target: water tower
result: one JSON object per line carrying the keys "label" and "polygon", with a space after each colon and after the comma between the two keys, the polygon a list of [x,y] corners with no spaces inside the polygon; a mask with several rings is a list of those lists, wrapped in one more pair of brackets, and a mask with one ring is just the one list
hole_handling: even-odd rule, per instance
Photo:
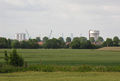
{"label": "water tower", "polygon": [[92,36],[95,40],[96,41],[98,39],[100,32],[101,31],[95,30],[89,30],[89,40]]}

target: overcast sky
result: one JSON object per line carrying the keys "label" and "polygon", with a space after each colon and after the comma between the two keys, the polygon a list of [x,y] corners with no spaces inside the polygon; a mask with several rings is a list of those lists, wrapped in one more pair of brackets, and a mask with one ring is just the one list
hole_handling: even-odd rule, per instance
{"label": "overcast sky", "polygon": [[108,37],[119,36],[120,38],[120,0],[0,0],[0,36],[10,38],[14,38],[14,34],[17,33],[24,33],[26,29],[28,30],[29,34],[33,37],[40,36],[41,34],[41,37],[46,36],[48,36],[51,30],[53,31],[52,36],[53,37],[57,37],[62,36],[62,32],[63,33],[65,38],[67,36],[71,36],[71,34],[72,32],[75,37],[77,36],[81,36],[80,35],[88,37],[88,33],[89,29],[98,30],[100,30],[100,35],[105,38]]}

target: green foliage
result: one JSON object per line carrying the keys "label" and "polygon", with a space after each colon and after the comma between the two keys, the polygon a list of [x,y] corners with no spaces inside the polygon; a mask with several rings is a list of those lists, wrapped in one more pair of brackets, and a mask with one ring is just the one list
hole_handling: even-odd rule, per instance
{"label": "green foliage", "polygon": [[1,38],[0,36],[0,48],[7,48],[8,46],[7,39],[5,38]]}
{"label": "green foliage", "polygon": [[71,43],[71,47],[74,49],[80,49],[80,40],[77,36],[76,39],[75,37]]}
{"label": "green foliage", "polygon": [[[111,51],[107,51],[91,50],[81,50],[63,49],[65,50],[61,49],[54,50],[52,49],[48,50],[44,49],[40,50],[23,50],[19,49],[18,51],[23,54],[27,62],[30,62],[30,66],[29,64],[23,67],[16,67],[9,65],[0,65],[0,71],[1,73],[14,72],[29,71],[33,71],[50,72],[82,72],[114,72],[120,72],[120,68],[119,51],[117,52]],[[4,52],[5,51],[0,51],[0,53]],[[2,57],[2,54],[0,54],[0,57]],[[42,63],[40,60],[41,57]],[[10,50],[7,51],[10,52]],[[6,52],[5,53],[6,55]]]}
{"label": "green foliage", "polygon": [[16,50],[14,49],[10,55],[9,57],[6,50],[4,53],[4,57],[5,55],[4,59],[7,65],[9,64],[15,66],[21,66],[19,67],[24,66],[24,59],[20,56],[18,55]]}
{"label": "green foliage", "polygon": [[4,66],[0,67],[0,73],[4,73],[19,72],[32,71],[47,72],[120,72],[120,66],[103,66],[99,65],[99,66],[86,65],[72,66],[67,66],[53,65],[30,65],[26,67],[16,67],[9,65],[2,65]]}
{"label": "green foliage", "polygon": [[20,42],[17,40],[13,40],[11,44],[11,47],[14,48],[20,48]]}
{"label": "green foliage", "polygon": [[44,42],[44,47],[50,49],[51,48],[56,49],[57,48],[61,48],[61,41],[57,39],[53,38],[54,39],[49,39],[48,42],[47,40],[45,44]]}
{"label": "green foliage", "polygon": [[113,46],[113,42],[111,38],[107,38],[106,41],[106,45],[109,46]]}
{"label": "green foliage", "polygon": [[87,49],[87,43],[88,45],[87,41],[88,42],[86,37],[80,37],[80,48],[83,49]]}
{"label": "green foliage", "polygon": [[[112,48],[107,51],[102,51],[94,49],[17,49],[18,54],[22,55],[22,58],[23,56],[28,65],[31,64],[43,64],[48,65],[46,64],[65,65],[79,65],[83,64],[92,65],[102,65],[109,66],[109,65],[111,66],[120,65],[120,49],[119,47],[117,48],[113,48],[113,51]],[[4,63],[5,62],[4,59],[4,49],[1,49],[0,52],[0,63]],[[8,54],[10,57],[9,53],[12,51],[9,49],[8,49]]]}
{"label": "green foliage", "polygon": [[11,48],[11,44],[12,40],[10,39],[8,39],[7,42],[8,48]]}
{"label": "green foliage", "polygon": [[20,48],[26,49],[24,48],[30,48],[29,42],[27,41],[21,41],[20,44]]}
{"label": "green foliage", "polygon": [[90,40],[87,40],[86,45],[87,50],[88,49],[92,49],[97,48],[95,45],[91,44]]}
{"label": "green foliage", "polygon": [[98,37],[97,42],[104,42],[104,41],[103,37]]}
{"label": "green foliage", "polygon": [[17,66],[21,66],[19,67],[24,66],[24,59],[20,56],[18,55],[16,50],[14,49],[10,55],[10,65]]}
{"label": "green foliage", "polygon": [[7,65],[8,63],[9,65],[9,57],[7,53],[7,51],[5,51],[4,54],[5,55],[4,59]]}
{"label": "green foliage", "polygon": [[66,42],[71,42],[72,41],[70,37],[67,37],[66,40]]}
{"label": "green foliage", "polygon": [[119,46],[119,39],[116,35],[113,39],[113,45],[115,46]]}
{"label": "green foliage", "polygon": [[[47,47],[51,48],[66,48],[81,49],[89,49],[98,48],[106,46],[110,47],[108,46],[120,46],[120,41],[118,37],[116,35],[113,39],[113,41],[111,38],[107,38],[107,39],[105,42],[104,39],[101,37],[99,37],[98,40],[95,41],[95,40],[92,36],[88,41],[86,37],[80,37],[80,38],[78,37],[74,38],[71,42],[71,38],[69,37],[66,38],[66,43],[62,37],[61,37],[56,40],[58,40],[57,42],[59,41],[59,44],[58,42],[56,47],[55,45],[54,47],[55,43],[54,45],[52,44],[55,42],[50,40],[52,42],[50,43],[54,46],[46,46],[45,43],[48,42],[49,38],[48,37],[44,37],[42,41],[44,43],[38,43],[41,41],[40,37],[36,37],[36,39],[31,39],[23,41],[13,40],[4,38],[0,38],[0,48],[10,48],[21,49],[19,48],[26,49],[34,49],[43,48],[47,48]],[[91,41],[91,45],[90,43]],[[42,45],[39,45],[40,44]]]}
{"label": "green foliage", "polygon": [[104,41],[102,45],[104,47],[108,46],[107,45],[106,41]]}
{"label": "green foliage", "polygon": [[86,39],[88,38],[82,37],[78,38],[77,36],[76,38],[74,38],[71,44],[71,47],[74,49],[90,49],[91,48],[92,50],[93,46],[89,40]]}
{"label": "green foliage", "polygon": [[63,37],[59,37],[58,40],[60,40],[61,42],[65,42],[64,41]]}
{"label": "green foliage", "polygon": [[81,43],[85,41],[86,43],[87,39],[86,37],[80,37],[80,41]]}
{"label": "green foliage", "polygon": [[90,39],[89,39],[91,43],[94,43],[95,41],[94,37],[90,37]]}
{"label": "green foliage", "polygon": [[39,48],[39,46],[37,42],[39,41],[35,39],[30,39],[26,41],[21,41],[8,39],[4,38],[0,38],[0,48],[15,48],[16,49],[21,48],[26,49],[33,48],[31,49],[35,48],[33,49]]}
{"label": "green foliage", "polygon": [[44,44],[47,40],[48,41],[49,38],[45,36],[43,39]]}
{"label": "green foliage", "polygon": [[28,45],[29,47],[27,48],[34,49],[39,48],[39,46],[36,39],[30,39],[27,41],[28,43],[27,47]]}
{"label": "green foliage", "polygon": [[65,47],[65,42],[63,37],[61,37],[57,39],[60,41],[60,47],[63,48]]}
{"label": "green foliage", "polygon": [[36,37],[37,42],[40,42],[41,40],[41,38],[40,37]]}

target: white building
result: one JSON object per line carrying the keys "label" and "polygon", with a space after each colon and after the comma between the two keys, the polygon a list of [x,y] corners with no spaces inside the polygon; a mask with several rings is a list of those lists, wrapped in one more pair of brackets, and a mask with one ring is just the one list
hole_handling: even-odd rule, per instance
{"label": "white building", "polygon": [[95,40],[96,41],[98,39],[100,32],[101,31],[95,30],[89,30],[89,38],[93,37]]}
{"label": "white building", "polygon": [[27,40],[26,39],[26,34],[24,33],[16,33],[15,35],[15,39],[19,41]]}

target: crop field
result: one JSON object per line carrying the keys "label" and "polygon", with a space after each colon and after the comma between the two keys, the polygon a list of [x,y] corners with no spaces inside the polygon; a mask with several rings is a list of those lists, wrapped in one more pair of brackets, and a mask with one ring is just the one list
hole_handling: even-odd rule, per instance
{"label": "crop field", "polygon": [[[32,64],[38,64],[53,65],[69,65],[75,67],[76,67],[79,65],[85,65],[83,64],[89,65],[100,66],[98,65],[111,66],[116,66],[120,65],[120,52],[118,48],[114,50],[109,50],[108,48],[103,49],[105,48],[99,50],[93,49],[18,49],[18,54],[22,55],[27,63],[31,65]],[[30,71],[26,71],[28,72],[24,72],[6,73],[0,73],[0,81],[120,81],[119,75],[120,77],[120,73],[119,71],[115,72],[79,72],[66,72],[62,71],[52,72],[43,72],[35,71],[37,72]],[[3,63],[4,63],[4,49],[1,49],[0,52],[0,62]],[[9,52],[8,53],[12,52],[11,51],[10,49],[5,49]]]}
{"label": "crop field", "polygon": [[113,73],[109,72],[110,73],[103,72],[105,73],[97,72],[90,72],[86,73],[72,72],[73,73],[69,72],[48,72],[50,73],[44,72],[22,72],[18,73],[14,73],[0,74],[0,81],[120,81],[120,77],[119,79],[120,73],[116,72],[116,73],[111,72]]}
{"label": "crop field", "polygon": [[[50,64],[55,65],[53,64],[58,65],[79,65],[83,64],[92,65],[120,65],[120,51],[107,51],[91,49],[19,49],[17,50],[19,54],[23,56],[25,60],[28,64]],[[5,49],[1,49],[0,52],[0,62],[3,63],[4,61],[4,53],[3,53]],[[8,52],[11,52],[11,50],[8,50]]]}

